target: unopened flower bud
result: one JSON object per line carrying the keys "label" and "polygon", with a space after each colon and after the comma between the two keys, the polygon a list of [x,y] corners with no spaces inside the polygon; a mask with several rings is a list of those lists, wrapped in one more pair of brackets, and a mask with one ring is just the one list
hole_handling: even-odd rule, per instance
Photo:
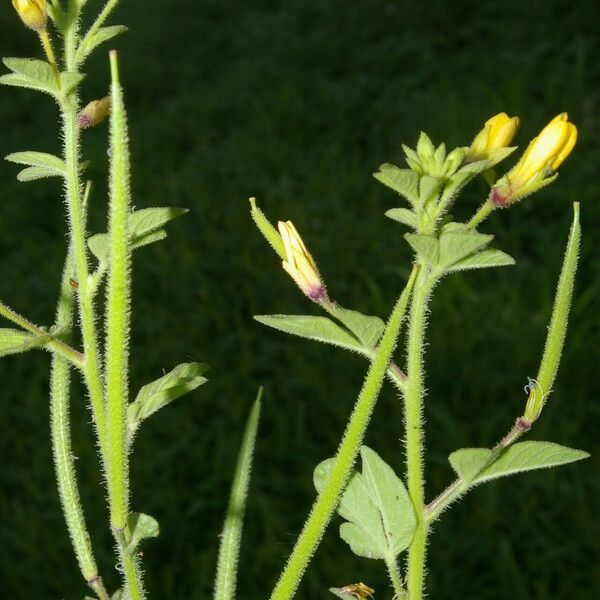
{"label": "unopened flower bud", "polygon": [[110,113],[111,105],[111,97],[109,96],[104,97],[104,98],[92,101],[83,108],[78,115],[78,123],[81,128],[87,128],[95,126],[103,122],[107,118]]}
{"label": "unopened flower bud", "polygon": [[318,303],[326,297],[326,293],[325,286],[318,271],[317,267],[313,259],[291,221],[277,223],[285,247],[286,257],[282,264],[285,269],[306,296]]}
{"label": "unopened flower bud", "polygon": [[12,0],[13,5],[19,16],[25,25],[29,28],[35,31],[40,32],[46,29],[47,20],[46,5],[46,0]]}
{"label": "unopened flower bud", "polygon": [[546,394],[537,380],[530,379],[526,389],[529,393],[525,411],[523,417],[527,422],[532,423],[536,421],[539,417],[546,402],[548,395],[547,391]]}
{"label": "unopened flower bud", "polygon": [[574,124],[569,122],[567,113],[561,113],[552,120],[529,145],[527,149],[517,164],[503,177],[496,184],[492,189],[490,200],[493,205],[503,207],[538,190],[552,182],[556,177],[556,171],[572,150],[577,140],[577,129]]}
{"label": "unopened flower bud", "polygon": [[505,113],[500,113],[487,120],[483,129],[477,134],[472,143],[465,158],[466,162],[473,162],[483,160],[490,160],[490,167],[498,163],[515,149],[508,147],[515,135],[519,126],[520,121],[519,117],[510,117]]}

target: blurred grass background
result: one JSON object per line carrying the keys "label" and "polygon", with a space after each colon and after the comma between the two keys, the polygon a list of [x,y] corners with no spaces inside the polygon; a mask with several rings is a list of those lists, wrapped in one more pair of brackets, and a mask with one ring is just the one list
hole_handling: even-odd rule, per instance
{"label": "blurred grass background", "polygon": [[[191,207],[191,215],[169,226],[170,239],[136,254],[132,391],[186,359],[210,363],[210,383],[149,421],[137,439],[132,462],[134,508],[156,516],[162,536],[143,547],[150,598],[207,598],[211,591],[220,528],[241,431],[258,384],[265,384],[266,392],[241,560],[239,598],[266,598],[313,500],[312,467],[333,452],[367,367],[360,358],[264,329],[252,320],[252,314],[313,312],[289,280],[249,219],[247,198],[254,194],[271,218],[293,219],[318,261],[333,296],[344,305],[372,314],[387,315],[408,273],[409,255],[401,226],[383,217],[384,210],[402,204],[370,176],[382,161],[402,163],[401,143],[413,144],[421,128],[451,147],[468,144],[485,119],[499,111],[522,116],[521,146],[557,113],[566,109],[579,128],[580,142],[554,185],[510,210],[493,215],[482,229],[497,234],[497,245],[517,258],[516,268],[451,276],[441,283],[432,305],[427,363],[427,494],[431,499],[452,477],[445,457],[458,447],[494,444],[524,407],[526,378],[536,374],[574,200],[581,200],[584,240],[576,299],[561,372],[549,405],[529,438],[546,439],[596,452],[592,459],[573,466],[502,480],[477,489],[443,517],[430,541],[428,588],[431,599],[594,599],[600,587],[598,497],[599,270],[600,160],[598,3],[593,0],[530,2],[285,1],[123,2],[111,22],[128,24],[130,31],[118,40],[130,116],[135,206],[171,205]],[[48,355],[33,353],[0,361],[0,597],[79,600],[85,594],[65,532],[54,483],[48,431]],[[58,182],[17,184],[14,165],[1,163],[0,298],[41,324],[52,320],[66,232]],[[73,410],[75,447],[83,496],[102,573],[113,590],[118,582],[91,428],[81,388],[76,386]],[[5,88],[0,97],[0,154],[29,149],[58,152],[56,108],[42,95]],[[382,565],[354,557],[338,536],[332,525],[306,576],[299,598],[328,598],[327,588],[361,580],[376,588],[378,598],[392,597]],[[402,468],[400,403],[391,388],[384,389],[367,440],[392,466]],[[85,132],[84,153],[93,161],[88,173],[97,183],[93,199],[92,230],[104,230],[106,128]],[[35,37],[22,28],[7,2],[0,15],[0,55],[38,55]],[[90,62],[84,100],[102,96],[107,90],[108,63],[102,51]],[[484,184],[471,185],[454,214],[466,219],[485,196]]]}

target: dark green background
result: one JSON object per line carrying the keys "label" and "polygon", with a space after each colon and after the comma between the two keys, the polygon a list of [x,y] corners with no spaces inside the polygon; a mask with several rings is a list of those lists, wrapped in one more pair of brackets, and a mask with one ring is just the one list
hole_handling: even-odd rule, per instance
{"label": "dark green background", "polygon": [[[118,42],[130,115],[135,206],[170,205],[191,207],[191,215],[169,226],[169,240],[139,252],[135,259],[132,390],[191,358],[211,364],[210,383],[152,419],[137,438],[132,463],[134,508],[154,515],[161,523],[161,536],[143,548],[150,598],[208,598],[211,590],[220,528],[240,435],[258,384],[265,384],[266,392],[242,553],[239,598],[266,598],[314,498],[311,477],[314,464],[332,454],[368,365],[360,358],[268,330],[253,322],[252,314],[313,312],[249,220],[247,198],[254,194],[271,218],[293,219],[318,261],[333,297],[347,306],[385,317],[407,277],[410,257],[400,225],[385,218],[383,212],[401,202],[370,175],[382,161],[402,163],[401,143],[414,144],[421,128],[452,147],[467,144],[486,118],[502,110],[522,117],[521,146],[557,113],[567,109],[581,137],[555,184],[512,209],[493,215],[482,229],[497,235],[497,245],[517,258],[517,267],[448,277],[439,287],[431,308],[427,365],[427,497],[439,492],[452,476],[445,457],[455,448],[494,444],[524,407],[526,378],[536,373],[571,215],[571,201],[581,200],[584,237],[576,299],[561,372],[547,408],[530,436],[595,451],[595,457],[577,465],[494,482],[473,492],[436,526],[429,547],[428,596],[434,599],[593,599],[600,587],[598,541],[598,343],[600,175],[600,52],[597,2],[416,2],[290,0],[286,2],[127,0],[111,20],[131,28]],[[0,597],[20,599],[81,599],[85,592],[65,532],[54,483],[48,433],[48,355],[33,353],[0,361]],[[0,164],[0,298],[41,324],[52,320],[66,234],[59,182],[16,184],[14,164]],[[59,152],[57,111],[49,99],[29,91],[0,89],[0,154],[27,149]],[[101,481],[82,389],[76,387],[73,411],[75,444],[83,496],[102,572],[112,590],[118,585]],[[328,598],[327,587],[362,580],[377,589],[377,598],[391,598],[382,564],[355,558],[337,534],[333,524],[306,575],[299,598]],[[384,389],[367,441],[398,470],[403,466],[400,402],[392,390]],[[92,229],[104,229],[106,128],[85,133],[84,150],[97,185],[93,200]],[[34,36],[23,29],[6,1],[0,16],[1,56],[39,55]],[[107,56],[101,51],[90,61],[84,99],[102,96],[107,88]],[[477,181],[462,197],[455,216],[466,219],[485,196],[485,185]]]}

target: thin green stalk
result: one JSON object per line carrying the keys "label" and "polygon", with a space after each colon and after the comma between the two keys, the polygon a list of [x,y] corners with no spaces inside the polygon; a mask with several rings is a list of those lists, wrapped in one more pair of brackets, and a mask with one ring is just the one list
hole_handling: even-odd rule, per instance
{"label": "thin green stalk", "polygon": [[331,519],[349,476],[357,456],[395,347],[401,325],[415,280],[420,269],[416,264],[405,288],[392,311],[375,357],[369,368],[366,379],[357,400],[337,453],[329,480],[313,505],[308,518],[283,571],[271,595],[271,600],[287,600],[292,598],[298,587],[304,572],[320,541]]}
{"label": "thin green stalk", "polygon": [[494,205],[488,200],[486,200],[467,224],[466,227],[468,229],[474,229],[489,216],[494,209]]}
{"label": "thin green stalk", "polygon": [[505,449],[511,445],[531,428],[531,423],[519,417],[513,427],[502,439],[498,444],[492,448],[492,453],[489,458],[469,480],[465,480],[458,478],[453,482],[437,497],[425,507],[425,521],[427,525],[432,523],[453,503],[465,494],[472,486],[478,475],[493,463]]}
{"label": "thin green stalk", "polygon": [[0,301],[0,315],[40,338],[45,340],[44,346],[61,356],[81,370],[84,366],[84,356],[63,341],[55,337],[43,329],[33,324],[27,319]]}
{"label": "thin green stalk", "polygon": [[423,358],[427,303],[436,279],[423,268],[415,285],[411,307],[407,347],[407,380],[404,394],[405,416],[405,434],[407,469],[407,487],[414,507],[416,519],[416,529],[408,551],[408,567],[407,580],[409,600],[422,600],[423,594],[425,561],[427,534],[427,526],[424,516],[424,492],[423,459],[424,444],[422,426],[423,380]]}
{"label": "thin green stalk", "polygon": [[214,596],[214,600],[231,600],[235,598],[238,564],[246,499],[248,490],[255,443],[259,421],[263,389],[261,386],[249,417],[240,450],[231,491],[227,513],[221,539]]}
{"label": "thin green stalk", "polygon": [[120,556],[124,571],[126,586],[131,600],[140,600],[145,597],[141,573],[136,556],[131,553],[127,547],[128,537],[127,524],[129,509],[129,466],[126,433],[126,413],[129,395],[128,366],[130,329],[131,279],[131,244],[128,225],[131,206],[129,155],[127,125],[116,51],[111,51],[110,56],[111,80],[111,108],[110,147],[111,151],[109,227],[110,245],[110,267],[107,285],[106,334],[106,365],[108,480],[111,525],[119,546]]}
{"label": "thin green stalk", "polygon": [[388,572],[394,591],[394,598],[397,600],[404,600],[406,596],[398,566],[395,556],[391,558],[385,560]]}
{"label": "thin green stalk", "polygon": [[[64,516],[81,573],[86,581],[102,600],[108,600],[109,596],[99,575],[90,540],[80,499],[71,444],[69,409],[70,399],[70,364],[62,356],[54,355],[52,358],[50,384],[50,413],[52,446],[58,489]],[[63,275],[56,317],[56,325],[67,340],[70,335],[73,324],[74,291],[69,284],[74,270],[73,253],[69,250]]]}
{"label": "thin green stalk", "polygon": [[[78,303],[85,358],[84,377],[89,393],[96,430],[103,460],[107,455],[106,441],[106,414],[96,331],[93,298],[89,292],[88,281],[88,258],[86,240],[86,221],[83,203],[80,176],[79,129],[77,118],[79,103],[77,95],[73,91],[67,103],[63,103],[62,110],[64,146],[64,157],[67,169],[65,198],[67,209],[78,284]],[[72,14],[70,18],[70,25],[64,39],[64,53],[66,69],[71,72],[77,71],[75,58],[78,36],[76,15]],[[75,3],[71,3],[70,11],[76,10]]]}

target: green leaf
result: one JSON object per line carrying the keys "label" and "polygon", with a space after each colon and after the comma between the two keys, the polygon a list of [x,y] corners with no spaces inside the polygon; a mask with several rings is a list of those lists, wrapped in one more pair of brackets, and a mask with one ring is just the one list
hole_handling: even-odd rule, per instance
{"label": "green leaf", "polygon": [[375,349],[385,329],[385,324],[382,319],[376,316],[365,315],[357,311],[351,310],[335,305],[335,315],[367,348]]}
{"label": "green leaf", "polygon": [[419,200],[418,188],[419,178],[418,174],[410,169],[403,169],[388,163],[380,165],[379,170],[373,176],[379,181],[388,187],[392,189],[407,199],[411,204],[416,205]]}
{"label": "green leaf", "polygon": [[215,587],[214,600],[233,600],[235,596],[240,548],[241,544],[243,522],[255,444],[260,415],[261,405],[262,389],[260,387],[255,403],[249,416],[239,453],[226,516],[221,538]]}
{"label": "green leaf", "polygon": [[420,178],[419,187],[419,202],[420,206],[425,206],[435,199],[439,193],[442,187],[442,182],[436,177],[425,175]]}
{"label": "green leaf", "polygon": [[441,235],[439,243],[440,244],[439,261],[440,266],[446,268],[450,266],[464,258],[469,256],[485,247],[493,239],[493,235],[487,235],[475,232],[448,232]]}
{"label": "green leaf", "polygon": [[537,469],[553,467],[578,461],[590,457],[589,453],[550,442],[532,441],[525,441],[513,445],[506,449],[493,464],[486,468],[477,478],[478,483],[513,474]]}
{"label": "green leaf", "polygon": [[253,318],[263,324],[283,332],[288,333],[309,339],[331,344],[337,346],[351,350],[360,351],[362,348],[361,344],[348,332],[328,318],[315,316],[303,315],[258,315]]}
{"label": "green leaf", "polygon": [[[340,528],[340,536],[348,543],[355,554],[368,558],[383,559],[389,555],[389,550],[380,515],[369,494],[363,478],[360,473],[354,471],[341,497],[337,512],[350,523],[343,523]],[[313,475],[313,481],[316,489],[320,494],[329,478],[334,462],[333,458],[324,461],[317,466]]]}
{"label": "green leaf", "polygon": [[404,237],[417,254],[427,263],[433,265],[437,264],[439,255],[439,242],[435,236],[418,234],[408,233],[404,235]]}
{"label": "green leaf", "polygon": [[36,336],[30,333],[18,329],[2,328],[0,331],[0,357],[21,353],[42,345],[51,339],[51,335],[45,336]]}
{"label": "green leaf", "polygon": [[402,223],[416,230],[418,226],[418,221],[417,216],[414,212],[408,209],[404,208],[395,208],[384,212],[387,217]]}
{"label": "green leaf", "polygon": [[56,171],[56,174],[62,175],[66,175],[66,165],[62,159],[54,155],[48,153],[33,151],[26,151],[13,153],[6,156],[5,160],[15,163],[30,166],[44,167],[50,170]]}
{"label": "green leaf", "polygon": [[36,180],[44,178],[60,176],[62,175],[54,170],[52,170],[45,167],[28,167],[20,171],[17,175],[17,180],[21,182],[27,182]]}
{"label": "green leaf", "polygon": [[[362,465],[362,474],[354,471],[341,497],[337,511],[347,522],[340,525],[340,537],[350,545],[353,552],[360,556],[377,559],[387,559],[394,557],[407,548],[414,533],[416,522],[413,507],[405,487],[389,466],[373,451],[364,445],[361,449]],[[315,487],[320,494],[324,488],[333,469],[334,459],[327,459],[317,466],[312,477]]]}
{"label": "green leaf", "polygon": [[[132,249],[136,249],[166,238],[168,234],[161,227],[170,221],[187,213],[189,209],[172,207],[154,207],[131,212],[129,223]],[[110,255],[110,240],[107,233],[93,234],[88,239],[88,246],[93,255],[102,263],[107,263]]]}
{"label": "green leaf", "polygon": [[23,87],[40,91],[56,96],[59,90],[56,75],[52,67],[48,62],[36,59],[18,58],[4,58],[3,62],[13,73],[0,77],[0,83],[13,86]]}
{"label": "green leaf", "polygon": [[105,233],[101,234],[95,234],[89,237],[87,243],[92,254],[102,263],[107,263],[110,255],[110,240],[108,234]]}
{"label": "green leaf", "polygon": [[483,467],[492,457],[492,450],[485,448],[465,448],[452,452],[449,457],[449,461],[452,467],[459,477],[465,481],[469,481],[473,479]]}
{"label": "green leaf", "polygon": [[101,27],[90,35],[91,34],[86,34],[77,50],[76,57],[77,63],[81,63],[90,55],[93,50],[101,44],[113,38],[123,32],[127,31],[127,27],[120,25]]}
{"label": "green leaf", "polygon": [[200,363],[184,363],[179,365],[167,374],[151,383],[146,385],[141,388],[134,402],[128,406],[128,425],[130,432],[134,432],[142,421],[183,395],[194,390],[208,380],[203,375],[207,370],[207,366]]}
{"label": "green leaf", "polygon": [[158,522],[152,517],[146,514],[134,512],[129,514],[127,522],[127,528],[129,532],[129,536],[127,540],[127,550],[129,553],[133,553],[141,541],[147,538],[154,538],[158,536],[160,531]]}
{"label": "green leaf", "polygon": [[79,84],[85,78],[84,74],[76,72],[62,72],[60,75],[61,83],[61,87],[60,92],[65,96],[71,93]]}
{"label": "green leaf", "polygon": [[417,154],[423,159],[430,160],[432,159],[435,151],[435,148],[431,140],[427,134],[421,131],[419,138],[416,149]]}
{"label": "green leaf", "polygon": [[166,223],[187,213],[190,209],[174,207],[153,207],[134,211],[130,216],[129,224],[130,230],[130,234],[134,240],[163,227]]}
{"label": "green leaf", "polygon": [[514,265],[515,261],[511,256],[497,249],[491,248],[487,248],[459,261],[447,269],[447,273],[465,270],[482,269],[480,268],[496,267]]}
{"label": "green leaf", "polygon": [[389,547],[396,556],[410,545],[416,526],[416,519],[412,503],[404,484],[389,465],[382,460],[376,452],[366,446],[362,446],[361,450],[362,466],[362,475],[372,500],[380,513],[383,526]]}
{"label": "green leaf", "polygon": [[126,597],[123,589],[119,589],[111,596],[111,600],[125,600]]}

